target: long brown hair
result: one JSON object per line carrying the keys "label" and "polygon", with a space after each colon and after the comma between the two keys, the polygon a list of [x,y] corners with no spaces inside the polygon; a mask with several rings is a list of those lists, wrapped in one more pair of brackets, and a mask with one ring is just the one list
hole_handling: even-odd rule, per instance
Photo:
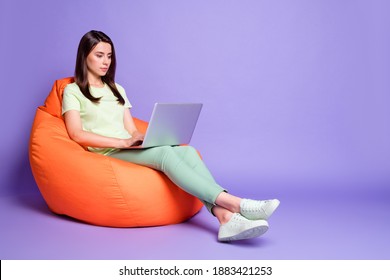
{"label": "long brown hair", "polygon": [[107,35],[100,31],[91,30],[82,37],[79,44],[78,49],[76,61],[75,74],[75,82],[79,87],[84,96],[90,100],[95,103],[99,103],[101,97],[98,98],[91,95],[89,88],[88,71],[86,61],[87,57],[93,49],[98,43],[103,42],[110,44],[112,49],[111,58],[111,63],[106,75],[101,77],[103,82],[108,85],[120,104],[124,105],[125,101],[119,92],[115,84],[116,59],[114,46],[112,41]]}

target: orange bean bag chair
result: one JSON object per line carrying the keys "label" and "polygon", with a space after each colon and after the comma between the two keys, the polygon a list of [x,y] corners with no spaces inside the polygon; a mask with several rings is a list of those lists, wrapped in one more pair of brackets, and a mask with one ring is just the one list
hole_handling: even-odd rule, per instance
{"label": "orange bean bag chair", "polygon": [[[73,78],[65,78],[55,82],[53,87],[43,106],[38,107],[36,113],[32,128],[29,145],[29,158],[33,174],[40,191],[50,210],[57,214],[66,215],[90,224],[113,227],[140,227],[165,225],[183,222],[197,213],[203,205],[198,199],[180,189],[166,177],[163,173],[149,168],[90,152],[69,138],[61,112],[61,105],[63,90],[67,84],[73,82]],[[139,130],[145,132],[148,123],[135,118],[136,125]]]}

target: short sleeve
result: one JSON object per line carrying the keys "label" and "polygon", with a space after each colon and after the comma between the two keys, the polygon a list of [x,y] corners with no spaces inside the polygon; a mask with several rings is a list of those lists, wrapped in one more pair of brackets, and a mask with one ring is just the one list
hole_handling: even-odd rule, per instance
{"label": "short sleeve", "polygon": [[67,87],[69,86],[65,87],[63,96],[62,105],[62,114],[63,114],[68,111],[73,110],[80,111],[81,109],[80,101],[79,100],[69,87]]}
{"label": "short sleeve", "polygon": [[132,108],[132,106],[130,102],[131,101],[129,101],[124,88],[118,84],[116,84],[116,86],[119,92],[124,99],[125,101],[124,107],[127,108]]}

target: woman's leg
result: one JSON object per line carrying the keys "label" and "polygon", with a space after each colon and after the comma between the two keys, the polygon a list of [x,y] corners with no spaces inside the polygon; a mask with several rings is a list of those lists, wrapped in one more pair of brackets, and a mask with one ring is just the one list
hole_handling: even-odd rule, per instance
{"label": "woman's leg", "polygon": [[200,157],[196,149],[191,146],[175,146],[173,147],[172,147],[175,152],[181,159],[185,161],[187,165],[193,169],[197,174],[211,181],[215,182],[214,178],[207,167],[206,166],[204,162]]}
{"label": "woman's leg", "polygon": [[159,147],[142,150],[121,150],[109,156],[150,167],[163,172],[177,185],[189,193],[201,199],[209,211],[214,214],[213,207],[218,205],[233,213],[240,213],[244,216],[252,220],[263,219],[268,219],[269,217],[279,205],[279,200],[254,200],[242,199],[227,193],[225,189],[218,185],[194,148],[187,146],[179,146],[173,147],[167,146]]}
{"label": "woman's leg", "polygon": [[214,206],[212,210],[214,215],[218,220],[221,225],[224,224],[226,224],[231,218],[233,214],[233,213],[225,208],[221,207],[217,205],[215,206]]}
{"label": "woman's leg", "polygon": [[159,147],[142,150],[122,150],[112,154],[109,156],[116,158],[142,165],[164,172],[175,184],[183,189],[187,192],[210,204],[215,204],[215,201],[220,193],[224,192],[225,190],[215,182],[210,173],[204,165],[199,156],[193,148],[188,146],[178,147],[162,146],[164,147]]}
{"label": "woman's leg", "polygon": [[[227,210],[231,213],[239,213],[247,218],[254,220],[263,219],[267,220],[277,208],[279,204],[279,201],[275,199],[271,200],[258,200],[242,199],[226,192],[221,192],[217,197],[214,204],[204,202],[208,210],[212,213],[221,221],[220,217],[216,216],[221,212],[225,214],[225,212],[213,208],[215,204]],[[194,171],[208,179],[215,182],[213,177],[199,156],[196,150],[189,146],[180,146],[174,147],[174,151],[189,165],[193,168]]]}
{"label": "woman's leg", "polygon": [[[177,146],[173,147],[173,149],[177,154],[177,155],[185,161],[197,174],[213,182],[215,182],[214,178],[207,167],[206,166],[204,162],[200,157],[196,149],[190,146]],[[215,204],[202,200],[203,203],[207,209],[210,213],[216,216],[213,210],[215,206]],[[221,219],[217,216],[218,220],[220,220]],[[221,192],[224,193],[226,192]]]}
{"label": "woman's leg", "polygon": [[171,147],[167,146],[141,150],[123,150],[110,155],[110,156],[142,165],[150,167],[163,172],[177,185],[189,193],[197,197],[203,201],[208,209],[215,215],[221,224],[218,234],[218,241],[230,241],[242,239],[253,238],[261,235],[268,230],[268,223],[264,220],[250,220],[239,214],[241,198],[236,197],[227,193],[222,187],[217,184],[199,156],[192,147]]}

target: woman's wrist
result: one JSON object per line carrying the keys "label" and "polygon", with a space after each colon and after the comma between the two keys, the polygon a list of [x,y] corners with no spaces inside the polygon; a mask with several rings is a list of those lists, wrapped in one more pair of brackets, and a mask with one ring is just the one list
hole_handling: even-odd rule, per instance
{"label": "woman's wrist", "polygon": [[133,136],[131,137],[136,137],[142,134],[143,133],[141,133],[137,130],[135,131],[131,134]]}
{"label": "woman's wrist", "polygon": [[113,148],[122,148],[126,147],[126,144],[125,139],[116,138],[112,139],[114,140],[113,143]]}

